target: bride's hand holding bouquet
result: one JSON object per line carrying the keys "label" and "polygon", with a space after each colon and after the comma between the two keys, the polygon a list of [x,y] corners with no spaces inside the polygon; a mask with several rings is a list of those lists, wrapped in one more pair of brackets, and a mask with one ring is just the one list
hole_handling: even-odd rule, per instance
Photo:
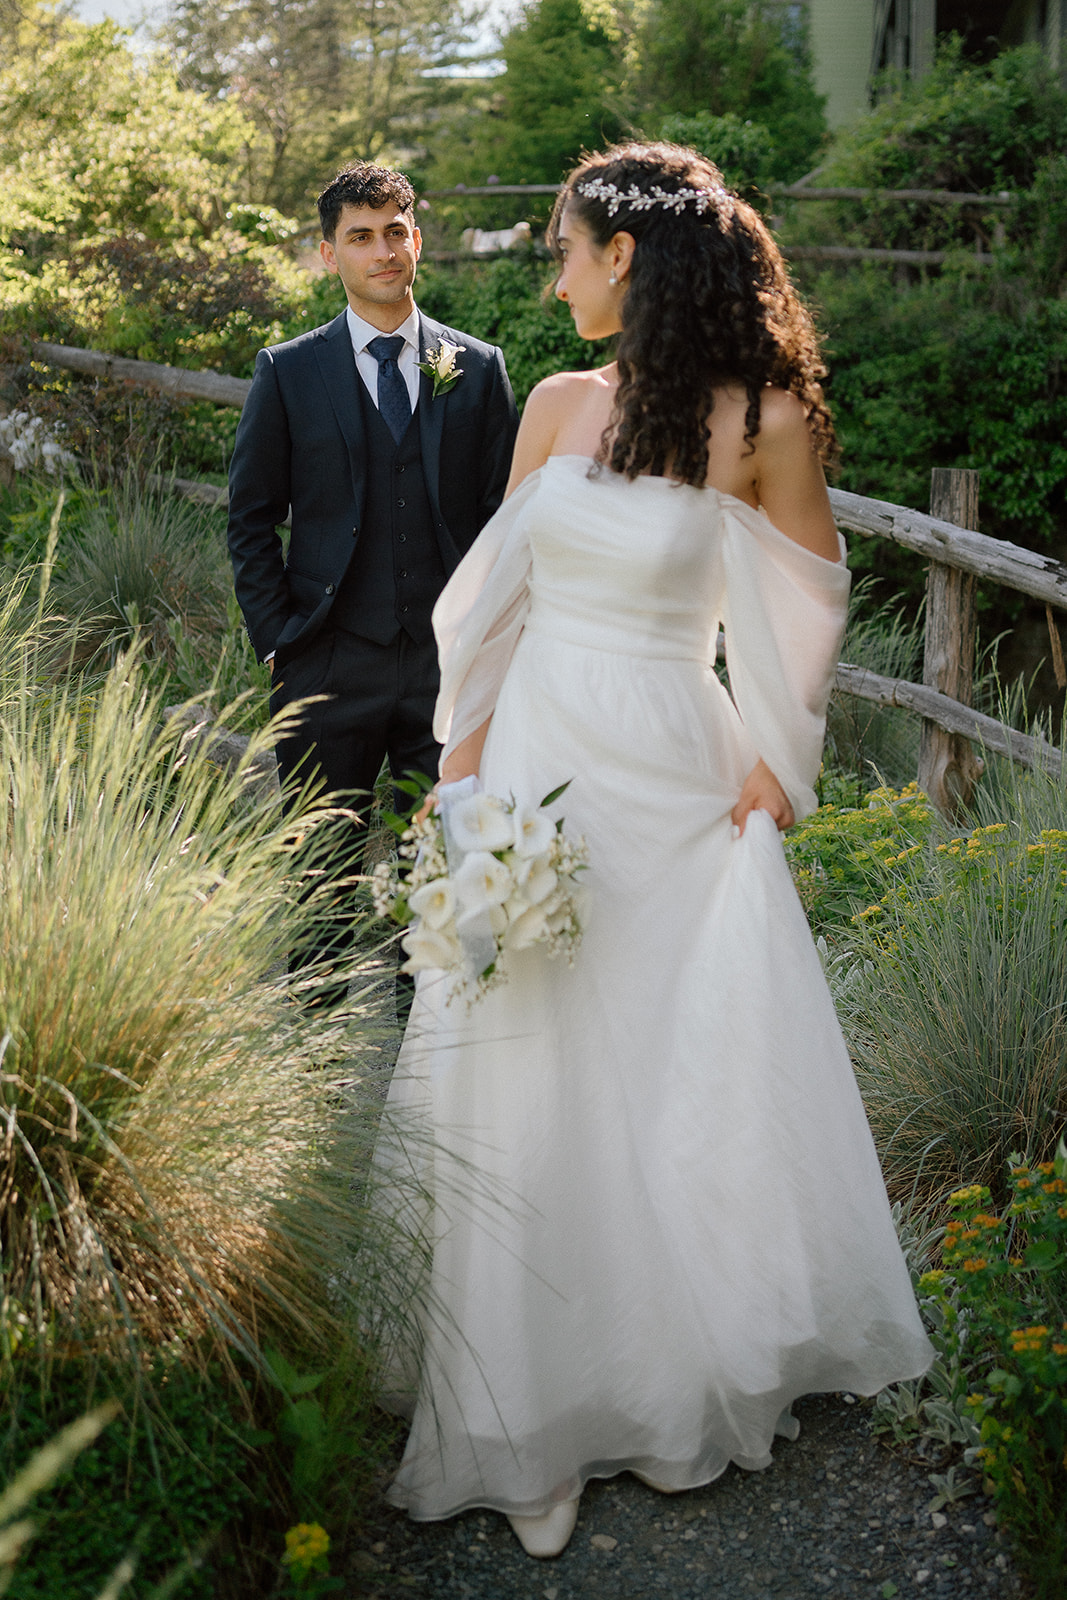
{"label": "bride's hand holding bouquet", "polygon": [[471,1003],[506,978],[507,954],[541,943],[550,958],[564,953],[571,961],[581,941],[581,891],[577,880],[587,861],[585,841],[569,839],[546,810],[567,789],[565,783],[534,807],[482,793],[476,777],[441,785],[430,805],[424,800],[413,816],[388,818],[399,835],[398,861],[380,863],[370,880],[377,914],[408,929],[400,940],[407,956],[403,971],[442,970],[454,977],[453,994],[467,991]]}

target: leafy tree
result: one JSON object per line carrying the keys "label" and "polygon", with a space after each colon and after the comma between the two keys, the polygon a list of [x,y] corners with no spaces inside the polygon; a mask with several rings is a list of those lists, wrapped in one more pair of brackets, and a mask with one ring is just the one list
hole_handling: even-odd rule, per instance
{"label": "leafy tree", "polygon": [[35,29],[0,67],[0,234],[12,266],[39,260],[56,250],[93,237],[136,231],[151,239],[209,238],[224,222],[228,205],[243,195],[243,173],[254,132],[237,106],[212,101],[179,86],[167,64],[154,57],[134,57],[121,30],[108,21],[90,27],[66,18],[51,25],[46,11],[42,28]]}
{"label": "leafy tree", "polygon": [[[932,187],[1020,194],[1019,205],[1006,212],[869,202],[806,206],[787,224],[788,241],[958,249],[942,267],[811,268],[798,262],[797,277],[812,290],[828,340],[831,400],[843,448],[842,488],[925,509],[932,467],[970,467],[981,471],[981,531],[1062,557],[1067,529],[1067,162],[1067,96],[1034,50],[1009,51],[985,65],[968,64],[950,44],[926,80],[897,86],[866,119],[838,137],[820,179],[836,186]],[[856,540],[850,560],[856,570],[871,570],[918,602],[924,584],[921,563],[884,541]],[[1015,624],[1025,604],[1004,589],[982,586],[983,628],[991,634]],[[986,265],[974,264],[975,230],[980,231]]]}
{"label": "leafy tree", "polygon": [[800,176],[813,164],[826,130],[822,100],[815,90],[804,35],[796,31],[785,8],[760,0],[656,0],[642,12],[632,40],[632,93],[636,120],[644,127],[657,127],[666,113],[684,117],[719,118],[728,115],[763,126],[772,144],[766,159],[767,176],[786,181]]}
{"label": "leafy tree", "polygon": [[716,163],[729,186],[743,191],[750,186],[769,182],[774,175],[777,151],[773,136],[763,124],[729,112],[720,117],[704,113],[689,116],[676,114],[666,117],[659,130],[659,137],[697,149]]}
{"label": "leafy tree", "polygon": [[[955,38],[942,47],[932,71],[920,81],[901,81],[870,114],[839,136],[819,177],[825,185],[941,189],[983,194],[1029,191],[1050,162],[1060,158],[1067,144],[1067,94],[1036,47],[1006,51],[983,65],[966,61]],[[895,248],[946,248],[956,244],[973,248],[977,233],[987,248],[995,242],[997,213],[962,212],[939,206],[839,204],[821,215],[810,209],[805,216],[809,228],[830,224],[838,239]],[[1057,205],[1029,216],[1020,234],[1032,245],[1031,224],[1063,220]]]}
{"label": "leafy tree", "polygon": [[255,165],[252,184],[258,199],[300,210],[342,159],[379,157],[390,145],[407,142],[433,97],[443,92],[425,73],[428,68],[448,63],[468,32],[462,0],[238,0],[174,0],[164,35],[174,52],[183,81],[241,106],[261,133],[269,156]]}
{"label": "leafy tree", "polygon": [[618,41],[607,24],[590,16],[582,0],[528,0],[515,24],[508,30],[501,45],[505,68],[487,104],[471,101],[443,147],[433,152],[431,168],[436,183],[482,183],[492,174],[507,183],[555,183],[576,163],[583,148],[595,148],[622,135],[626,125],[619,109],[623,63]]}

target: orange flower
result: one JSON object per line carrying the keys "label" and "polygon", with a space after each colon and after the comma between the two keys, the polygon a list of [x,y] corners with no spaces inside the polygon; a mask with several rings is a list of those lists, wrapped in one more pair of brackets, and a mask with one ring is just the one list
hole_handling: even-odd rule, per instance
{"label": "orange flower", "polygon": [[971,1273],[981,1271],[988,1267],[988,1259],[984,1257],[969,1257],[962,1262],[962,1270]]}

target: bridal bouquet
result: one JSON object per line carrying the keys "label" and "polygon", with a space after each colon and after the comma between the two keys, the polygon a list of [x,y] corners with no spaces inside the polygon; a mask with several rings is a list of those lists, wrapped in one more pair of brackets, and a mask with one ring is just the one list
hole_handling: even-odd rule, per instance
{"label": "bridal bouquet", "polygon": [[566,783],[533,808],[466,788],[460,796],[446,798],[422,820],[393,818],[400,834],[398,863],[381,862],[372,875],[371,886],[377,914],[409,929],[400,940],[408,958],[401,970],[442,969],[455,977],[454,994],[468,989],[471,1003],[504,979],[507,953],[542,943],[550,957],[565,953],[571,961],[581,939],[581,892],[576,878],[588,861],[584,839],[570,840],[544,810],[566,790]]}

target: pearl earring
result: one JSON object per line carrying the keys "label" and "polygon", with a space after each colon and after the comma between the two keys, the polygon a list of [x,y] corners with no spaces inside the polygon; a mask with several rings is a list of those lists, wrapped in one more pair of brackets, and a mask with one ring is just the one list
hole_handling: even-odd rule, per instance
{"label": "pearl earring", "polygon": [[618,282],[615,272],[613,269],[608,280],[609,286],[616,287]]}

